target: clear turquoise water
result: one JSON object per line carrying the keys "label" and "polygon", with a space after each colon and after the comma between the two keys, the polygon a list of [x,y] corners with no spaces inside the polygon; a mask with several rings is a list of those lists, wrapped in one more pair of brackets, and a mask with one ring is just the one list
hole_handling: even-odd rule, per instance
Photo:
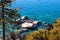
{"label": "clear turquoise water", "polygon": [[[43,21],[41,22],[45,21],[49,23],[54,23],[52,22],[56,21],[56,18],[57,20],[60,16],[60,0],[16,0],[14,5],[14,1],[10,7],[11,8],[15,8],[22,7],[22,10],[19,11],[22,17],[23,16],[27,16],[31,19],[35,19],[35,18],[39,21]],[[10,27],[9,29],[11,29]],[[40,27],[39,29],[41,29]]]}
{"label": "clear turquoise water", "polygon": [[14,5],[14,2],[13,1],[11,8],[15,8],[22,7],[22,10],[20,10],[21,16],[25,16],[24,15],[29,17],[30,19],[37,18],[38,21],[45,21],[51,23],[53,23],[56,19],[60,17],[60,0],[16,0]]}

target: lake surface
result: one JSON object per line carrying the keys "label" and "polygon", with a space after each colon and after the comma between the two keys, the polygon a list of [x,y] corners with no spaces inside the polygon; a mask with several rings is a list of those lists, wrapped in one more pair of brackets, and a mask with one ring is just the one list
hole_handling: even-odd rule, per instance
{"label": "lake surface", "polygon": [[[50,23],[54,23],[54,21],[56,21],[60,16],[60,0],[17,0],[15,1],[14,1],[10,7],[11,8],[15,8],[22,7],[22,10],[19,10],[21,16],[27,16],[31,19],[32,19],[42,22],[46,21],[46,22]],[[2,35],[2,31],[0,34]],[[11,30],[11,28],[8,29]],[[1,29],[0,29],[1,31],[3,30]],[[31,32],[30,30],[29,32]],[[41,29],[41,28],[40,27],[40,29]]]}
{"label": "lake surface", "polygon": [[16,0],[15,3],[13,1],[11,8],[15,8],[22,7],[22,10],[19,11],[22,17],[23,16],[27,16],[31,19],[35,19],[39,21],[45,21],[50,23],[54,23],[52,22],[56,21],[56,19],[60,17],[60,0]]}

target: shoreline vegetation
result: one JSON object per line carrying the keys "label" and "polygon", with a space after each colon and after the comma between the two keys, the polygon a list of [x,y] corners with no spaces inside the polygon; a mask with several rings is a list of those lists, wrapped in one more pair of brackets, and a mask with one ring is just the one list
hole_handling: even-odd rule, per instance
{"label": "shoreline vegetation", "polygon": [[[21,35],[17,38],[15,39],[18,40],[60,40],[60,17],[54,24],[50,25],[49,25],[48,29],[45,30],[41,29],[43,30],[39,30],[33,31],[32,33],[25,35],[27,34],[23,34]],[[16,34],[20,32],[20,30],[18,30],[17,32],[16,30]],[[29,30],[29,29],[28,28],[28,30]]]}
{"label": "shoreline vegetation", "polygon": [[35,31],[26,37],[26,40],[60,40],[60,17],[53,25],[53,29],[49,30],[41,30]]}
{"label": "shoreline vegetation", "polygon": [[[52,24],[50,24],[43,22],[42,24],[45,24],[45,27],[47,24],[47,29],[44,29],[44,27],[42,25],[43,29],[41,30],[40,31],[38,24],[41,26],[40,24],[42,23],[37,22],[39,21],[34,21],[33,19],[33,21],[28,19],[28,17],[27,16],[23,16],[21,19],[23,20],[22,23],[20,19],[15,20],[19,22],[20,20],[21,24],[20,22],[21,26],[19,26],[23,28],[22,29],[21,31],[18,27],[18,30],[15,30],[15,32],[12,31],[6,38],[6,40],[60,40],[60,18],[57,19],[59,20],[55,20],[57,21]],[[2,38],[0,38],[0,40],[2,40]],[[34,27],[33,25],[34,23]],[[14,26],[13,28],[15,28]],[[32,29],[32,33],[31,31]],[[23,24],[23,25],[22,26],[22,24]],[[27,25],[28,25],[28,26],[27,27]],[[38,29],[37,30],[37,28],[38,28]],[[26,32],[27,32],[27,33],[26,34]]]}
{"label": "shoreline vegetation", "polygon": [[[11,34],[10,34],[10,39],[12,39],[12,40],[60,40],[60,18],[56,22],[54,22],[54,24],[50,25],[48,23],[49,27],[47,29],[42,29],[41,31],[39,28],[38,30],[34,30],[33,28],[35,27],[33,27],[31,28],[30,26],[28,29],[27,29],[27,26],[26,27],[23,27],[24,30],[21,31],[21,30],[16,30],[16,32],[11,32]],[[29,34],[30,31],[28,32],[28,30],[34,30],[34,31]],[[27,32],[27,33],[24,33],[24,32]],[[24,18],[26,18],[25,16]],[[27,30],[26,29],[27,29]]]}

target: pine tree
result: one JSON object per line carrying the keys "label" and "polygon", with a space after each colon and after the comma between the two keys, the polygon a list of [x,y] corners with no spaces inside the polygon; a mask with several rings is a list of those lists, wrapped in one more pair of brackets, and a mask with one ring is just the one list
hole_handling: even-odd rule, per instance
{"label": "pine tree", "polygon": [[[5,36],[6,32],[5,34],[6,31],[10,32],[11,29],[9,28],[11,28],[19,22],[15,20],[19,18],[20,18],[20,14],[19,14],[18,10],[22,9],[20,8],[12,9],[7,7],[10,6],[14,0],[0,0],[0,25],[2,26],[3,32],[3,40],[5,40]],[[10,29],[10,30],[9,31],[9,29]]]}

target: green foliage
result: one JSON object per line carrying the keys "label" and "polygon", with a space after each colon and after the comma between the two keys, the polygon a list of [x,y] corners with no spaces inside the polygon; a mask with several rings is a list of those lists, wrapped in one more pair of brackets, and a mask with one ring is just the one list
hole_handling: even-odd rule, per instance
{"label": "green foliage", "polygon": [[25,40],[60,40],[60,19],[57,21],[58,22],[53,24],[53,29],[49,31],[47,30],[39,30],[34,32],[27,36]]}

